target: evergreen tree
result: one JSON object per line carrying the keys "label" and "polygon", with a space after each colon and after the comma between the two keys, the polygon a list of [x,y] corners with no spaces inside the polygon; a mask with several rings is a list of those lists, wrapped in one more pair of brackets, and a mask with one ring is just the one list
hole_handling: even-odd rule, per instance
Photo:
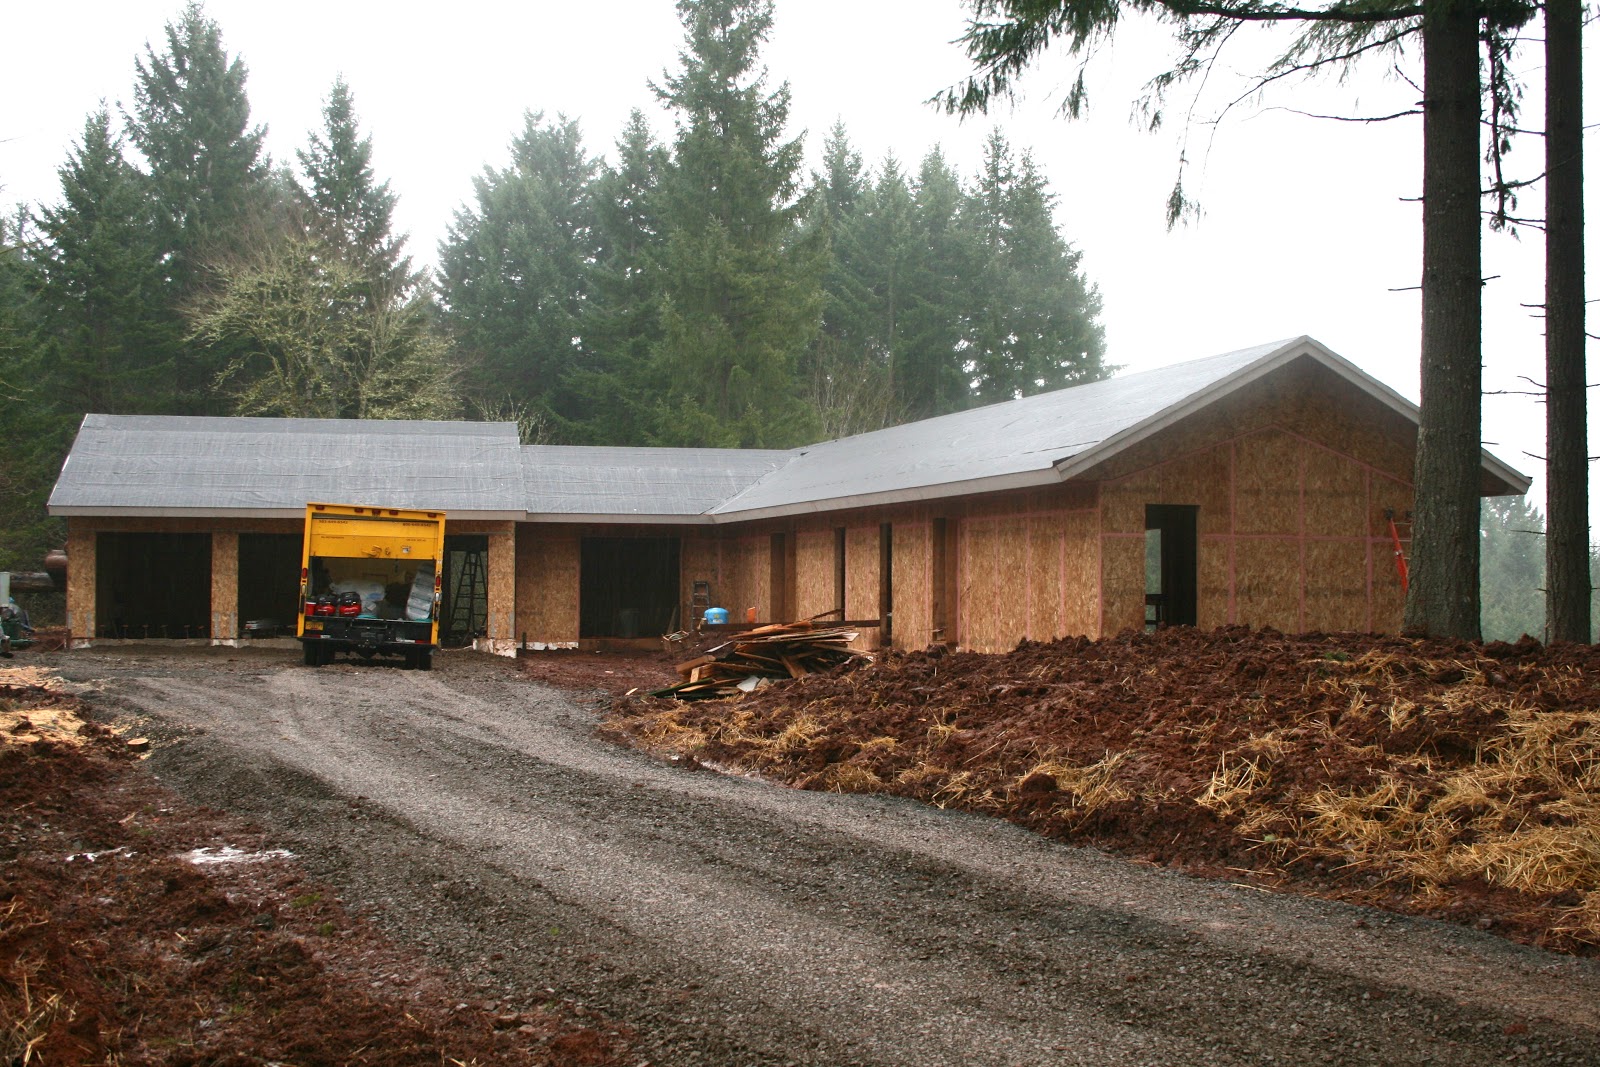
{"label": "evergreen tree", "polygon": [[598,251],[590,188],[599,167],[585,152],[577,123],[562,116],[546,125],[542,113],[529,113],[522,133],[512,141],[512,165],[503,171],[487,168],[474,182],[476,209],[461,207],[440,249],[439,287],[447,324],[466,365],[466,389],[470,398],[492,403],[503,399],[558,418],[573,414],[564,380],[584,359],[581,322],[590,287],[590,270]]}
{"label": "evergreen tree", "polygon": [[[173,337],[182,337],[182,314],[203,288],[206,264],[245,252],[252,244],[276,235],[280,190],[262,150],[264,127],[252,127],[245,85],[247,70],[241,59],[227,57],[217,24],[206,17],[199,3],[191,3],[177,23],[165,27],[166,51],[159,53],[148,45],[145,56],[137,61],[133,108],[125,114],[130,140],[145,160],[156,233],[166,258],[166,298],[151,314],[165,316],[163,326]],[[216,409],[210,390],[219,366],[213,362],[197,360],[192,350],[180,344],[170,354],[180,411],[201,412]]]}
{"label": "evergreen tree", "polygon": [[798,198],[802,141],[784,139],[789,107],[788,85],[768,93],[757,50],[771,32],[771,0],[680,0],[678,10],[687,35],[679,73],[667,76],[656,92],[678,116],[672,164],[662,181],[663,338],[657,353],[669,380],[669,396],[660,413],[654,436],[662,443],[783,447],[813,438],[818,430],[813,414],[797,394],[794,368],[815,335],[820,314],[825,245],[815,232],[798,235],[806,205]]}
{"label": "evergreen tree", "polygon": [[969,287],[973,282],[968,265],[973,258],[965,239],[971,231],[961,224],[963,194],[958,177],[936,146],[921,161],[913,193],[916,231],[903,323],[904,349],[903,372],[898,377],[897,395],[906,418],[927,418],[969,407],[976,370],[966,352],[964,316],[970,301]]}
{"label": "evergreen tree", "polygon": [[329,247],[340,249],[345,260],[370,277],[376,293],[402,294],[412,283],[409,258],[402,255],[406,238],[392,233],[393,212],[398,199],[387,181],[377,184],[371,164],[372,138],[361,136],[355,113],[353,97],[343,77],[336,79],[323,110],[324,129],[312,133],[308,149],[296,153],[306,180],[297,191],[307,229]]}
{"label": "evergreen tree", "polygon": [[967,316],[967,352],[973,368],[973,389],[980,403],[1004,400],[1103,378],[1104,332],[1097,320],[1100,309],[1098,293],[1085,281],[1079,269],[1080,254],[1062,239],[1052,217],[1055,199],[1029,155],[1018,163],[998,129],[989,137],[979,178],[965,202],[962,221],[971,231],[969,254],[972,305]]}
{"label": "evergreen tree", "polygon": [[1586,348],[1581,30],[1584,17],[1580,0],[1547,0],[1545,6],[1546,112],[1545,135],[1546,183],[1546,257],[1547,505],[1550,522],[1546,561],[1549,575],[1548,622],[1552,638],[1583,641],[1591,634],[1593,589],[1590,578]]}
{"label": "evergreen tree", "polygon": [[1545,633],[1545,524],[1542,516],[1523,496],[1483,498],[1481,516],[1480,578],[1482,593],[1482,635],[1485,640],[1515,641],[1526,633],[1542,640]]}
{"label": "evergreen tree", "polygon": [[886,398],[883,416],[888,423],[906,422],[908,405],[904,392],[905,365],[909,348],[906,316],[918,263],[918,220],[913,193],[897,160],[890,154],[881,164],[876,181],[865,196],[851,244],[859,256],[857,276],[871,294],[871,322],[864,330],[877,363],[884,368]]}
{"label": "evergreen tree", "polygon": [[668,160],[666,151],[655,141],[642,111],[634,110],[617,144],[617,166],[604,168],[594,184],[596,256],[590,275],[590,294],[581,319],[586,361],[567,376],[575,404],[570,426],[564,428],[563,436],[580,444],[645,444],[649,438],[650,401],[663,385],[651,358],[662,337],[660,310],[661,277],[657,262],[661,231],[657,200],[660,182]]}
{"label": "evergreen tree", "polygon": [[822,317],[819,333],[800,371],[802,387],[809,385],[810,402],[818,414],[822,435],[831,438],[877,429],[895,422],[890,339],[882,335],[881,302],[890,295],[874,290],[879,258],[893,251],[873,246],[870,232],[873,192],[859,155],[851,145],[842,123],[835,123],[824,143],[823,171],[812,176],[810,225],[827,241],[828,265],[822,281]]}
{"label": "evergreen tree", "polygon": [[0,217],[0,439],[6,443],[4,461],[0,463],[0,570],[39,570],[45,552],[64,543],[64,523],[46,514],[45,503],[77,423],[55,407],[44,373],[49,362],[38,340],[37,309],[27,246],[36,243],[26,239],[27,216],[20,212],[13,218]]}
{"label": "evergreen tree", "polygon": [[262,151],[265,127],[250,127],[250,110],[244,87],[248,72],[241,58],[228,58],[217,23],[205,17],[201,4],[191,3],[177,23],[166,25],[166,51],[160,54],[147,45],[145,57],[136,61],[135,104],[127,117],[130,139],[146,161],[161,237],[174,256],[173,275],[180,287],[188,285],[208,256],[239,249],[241,223],[257,218],[266,206],[269,164]]}
{"label": "evergreen tree", "polygon": [[141,176],[123,159],[121,139],[112,130],[109,114],[103,108],[87,118],[81,138],[58,173],[61,181],[61,203],[41,210],[34,219],[41,238],[30,261],[41,337],[50,347],[48,378],[55,405],[72,415],[161,411],[172,404],[171,363],[180,334],[171,317],[150,314],[164,300],[163,250],[154,231],[153,209]]}

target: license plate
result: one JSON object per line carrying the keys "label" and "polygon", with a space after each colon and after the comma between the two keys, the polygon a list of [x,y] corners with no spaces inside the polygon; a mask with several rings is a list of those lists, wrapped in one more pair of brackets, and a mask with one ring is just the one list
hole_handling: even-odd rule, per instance
{"label": "license plate", "polygon": [[303,628],[307,631],[323,631],[323,622],[314,620],[307,620]]}

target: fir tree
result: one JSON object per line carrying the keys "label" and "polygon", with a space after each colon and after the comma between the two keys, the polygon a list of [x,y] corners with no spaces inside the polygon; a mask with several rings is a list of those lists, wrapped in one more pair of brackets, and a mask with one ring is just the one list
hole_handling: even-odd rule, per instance
{"label": "fir tree", "polygon": [[[133,108],[125,113],[130,141],[144,158],[154,216],[154,229],[165,256],[166,296],[150,313],[164,317],[163,329],[175,338],[183,337],[183,315],[204,288],[207,265],[241,255],[253,245],[277,236],[283,187],[273,179],[262,146],[265,128],[251,126],[244,62],[226,55],[219,28],[195,2],[165,32],[166,50],[160,53],[148,45],[145,56],[137,61]],[[201,413],[221,409],[212,387],[221,365],[178,341],[170,353],[177,411]]]}
{"label": "fir tree", "polygon": [[402,255],[406,238],[392,233],[393,214],[397,199],[388,181],[377,183],[371,164],[372,138],[361,136],[350,89],[342,77],[336,79],[323,110],[323,131],[312,133],[308,149],[296,153],[306,180],[297,191],[307,229],[370,278],[377,292],[402,294],[412,282],[409,258]]}
{"label": "fir tree", "polygon": [[635,110],[616,145],[617,166],[604,168],[594,184],[596,254],[589,297],[581,317],[587,362],[568,375],[575,406],[573,422],[564,435],[575,442],[597,444],[644,444],[648,439],[650,400],[663,385],[651,358],[662,337],[660,314],[661,275],[657,262],[661,229],[657,203],[660,182],[667,163],[667,152],[655,141],[642,112]]}
{"label": "fir tree", "polygon": [[121,139],[112,131],[109,114],[103,109],[87,117],[81,138],[60,170],[61,201],[34,216],[40,239],[31,258],[31,276],[42,340],[51,348],[48,375],[55,404],[72,414],[152,412],[171,405],[171,363],[180,333],[171,317],[150,314],[164,299],[163,249],[154,230],[154,212],[141,176],[123,159]]}
{"label": "fir tree", "polygon": [[907,418],[924,418],[961,410],[971,404],[971,385],[976,371],[965,351],[964,317],[969,301],[969,254],[960,217],[963,195],[958,177],[936,146],[922,159],[913,192],[916,227],[903,316],[904,355],[897,393]]}
{"label": "fir tree", "polygon": [[148,45],[145,56],[137,61],[133,109],[126,115],[130,139],[146,161],[161,239],[173,255],[172,276],[180,288],[187,287],[208,257],[239,250],[270,203],[269,163],[262,151],[265,127],[252,127],[245,87],[248,72],[241,58],[227,56],[217,23],[205,17],[201,4],[191,3],[177,23],[166,26],[166,52],[158,53]]}
{"label": "fir tree", "polygon": [[787,84],[769,93],[757,52],[770,33],[773,12],[769,0],[679,0],[678,9],[687,36],[679,73],[667,76],[655,91],[678,116],[672,163],[662,182],[663,339],[657,353],[669,380],[670,394],[660,413],[655,435],[661,443],[760,446],[791,445],[815,437],[816,420],[797,394],[794,367],[818,329],[825,246],[814,233],[796,238],[805,207],[799,196],[802,141],[784,139],[790,101]]}
{"label": "fir tree", "polygon": [[503,171],[487,168],[474,182],[476,208],[461,207],[440,249],[439,285],[446,321],[467,365],[467,393],[481,402],[508,401],[559,418],[572,413],[564,381],[584,359],[581,320],[590,287],[589,272],[598,252],[590,191],[599,165],[586,154],[577,122],[562,117],[546,125],[542,113],[528,113],[523,132],[512,141],[512,165]]}
{"label": "fir tree", "polygon": [[893,422],[892,373],[889,363],[890,347],[879,334],[881,295],[873,290],[874,260],[887,250],[874,247],[867,232],[872,190],[860,156],[851,145],[842,123],[835,123],[824,143],[822,173],[812,174],[812,216],[808,223],[827,240],[828,266],[822,282],[823,306],[821,328],[801,371],[802,385],[809,385],[811,403],[817,410],[823,434],[831,438],[880,428]]}

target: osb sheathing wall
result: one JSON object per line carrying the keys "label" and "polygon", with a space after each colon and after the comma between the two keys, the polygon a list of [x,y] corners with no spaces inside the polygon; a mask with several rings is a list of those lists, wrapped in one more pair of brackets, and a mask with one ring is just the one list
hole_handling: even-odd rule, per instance
{"label": "osb sheathing wall", "polygon": [[503,655],[514,655],[520,632],[517,617],[518,557],[516,531],[517,524],[508,520],[446,520],[446,535],[480,535],[488,538],[486,634],[478,646],[483,650]]}
{"label": "osb sheathing wall", "polygon": [[68,517],[68,551],[67,626],[75,645],[94,638],[97,585],[96,538],[99,533],[211,533],[211,637],[214,642],[231,642],[239,638],[238,604],[238,536],[242,533],[302,533],[303,521],[296,519],[189,519],[154,517],[123,517]]}
{"label": "osb sheathing wall", "polygon": [[934,580],[931,520],[922,520],[892,522],[893,644],[896,648],[914,649],[924,648],[936,640],[932,613]]}
{"label": "osb sheathing wall", "polygon": [[1085,507],[1040,509],[1049,503],[1085,504],[1093,499],[1092,489],[1063,501],[1040,498],[1037,494],[1018,494],[1009,506],[997,503],[975,508],[959,524],[957,552],[957,638],[961,647],[984,651],[1007,651],[1024,638],[1043,641],[1062,636],[1098,633],[1100,582],[1099,536],[1095,510]]}
{"label": "osb sheathing wall", "polygon": [[[515,624],[517,640],[536,646],[577,647],[580,629],[580,601],[581,529],[567,524],[517,524],[515,531]],[[491,557],[491,578],[496,570]]]}
{"label": "osb sheathing wall", "polygon": [[832,527],[798,528],[794,534],[796,548],[795,557],[795,613],[798,618],[809,618],[840,606],[835,601],[835,537]]}
{"label": "osb sheathing wall", "polygon": [[[697,529],[686,532],[680,542],[681,587],[680,600],[687,610],[691,602],[693,582],[708,582],[712,607],[726,608],[731,622],[744,622],[748,608],[755,607],[758,621],[772,622],[771,555],[771,528],[761,527],[732,530]],[[696,620],[686,619],[683,625],[691,624]]]}
{"label": "osb sheathing wall", "polygon": [[1102,484],[1103,634],[1144,625],[1144,508],[1147,503],[1198,505],[1198,625],[1204,629],[1233,622],[1285,630],[1398,630],[1403,604],[1385,510],[1402,515],[1412,507],[1411,487],[1400,474],[1410,463],[1409,447],[1374,432],[1360,445],[1366,459],[1343,454],[1326,444],[1327,436],[1355,444],[1347,425],[1351,415],[1334,411],[1332,399],[1297,402],[1293,429],[1278,424],[1249,429],[1280,414],[1259,404],[1191,430],[1190,440],[1220,437],[1228,425],[1235,435]]}

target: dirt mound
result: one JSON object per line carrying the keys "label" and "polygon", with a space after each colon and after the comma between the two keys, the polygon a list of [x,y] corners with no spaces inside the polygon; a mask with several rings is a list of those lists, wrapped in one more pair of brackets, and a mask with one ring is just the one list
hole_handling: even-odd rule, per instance
{"label": "dirt mound", "polygon": [[1181,628],[1109,639],[1026,643],[1006,656],[932,651],[887,654],[873,665],[810,677],[740,699],[693,704],[636,699],[619,703],[609,730],[659,750],[748,767],[804,788],[889,793],[1003,817],[1046,834],[1120,850],[1149,862],[1471,923],[1552,948],[1591,954],[1600,942],[1600,653],[1590,646],[1447,642],[1339,634],[1286,635],[1232,628],[1206,633]]}
{"label": "dirt mound", "polygon": [[293,861],[248,827],[214,813],[185,808],[138,769],[124,742],[80,715],[84,707],[44,679],[0,679],[0,714],[13,724],[0,751],[0,961],[0,1063],[302,1064],[612,1064],[624,1062],[626,1034],[586,1027],[536,1006],[509,1012],[503,1005],[461,1002],[449,984],[345,912],[330,890],[306,880]]}

